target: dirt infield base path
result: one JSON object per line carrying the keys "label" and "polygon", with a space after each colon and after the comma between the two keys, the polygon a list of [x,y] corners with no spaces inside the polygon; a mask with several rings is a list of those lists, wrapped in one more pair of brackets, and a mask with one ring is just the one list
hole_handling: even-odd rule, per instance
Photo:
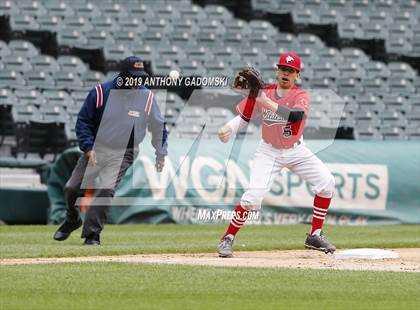
{"label": "dirt infield base path", "polygon": [[306,250],[257,251],[253,252],[239,251],[235,253],[233,258],[220,258],[214,253],[190,254],[156,254],[134,255],[108,256],[69,257],[61,258],[33,258],[11,259],[0,259],[0,266],[11,265],[45,264],[60,263],[103,262],[139,263],[156,264],[168,264],[220,266],[241,267],[276,267],[298,269],[353,270],[378,271],[411,272],[420,272],[420,248],[412,248],[408,249],[391,249],[401,255],[396,259],[381,259],[377,260],[357,259],[348,260],[337,259],[332,255],[327,255],[321,252]]}

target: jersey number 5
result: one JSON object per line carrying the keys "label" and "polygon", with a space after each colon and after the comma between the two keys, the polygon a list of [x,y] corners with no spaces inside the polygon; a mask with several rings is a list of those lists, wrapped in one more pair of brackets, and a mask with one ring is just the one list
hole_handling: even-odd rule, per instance
{"label": "jersey number 5", "polygon": [[292,134],[292,130],[291,126],[287,125],[289,126],[284,126],[283,129],[283,136],[287,138],[291,136]]}

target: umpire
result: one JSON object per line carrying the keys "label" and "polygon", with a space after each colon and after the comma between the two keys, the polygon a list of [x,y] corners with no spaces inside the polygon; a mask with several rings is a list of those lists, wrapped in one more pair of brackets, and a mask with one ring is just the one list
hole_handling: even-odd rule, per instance
{"label": "umpire", "polygon": [[[76,126],[76,132],[79,146],[84,154],[80,157],[64,189],[66,204],[66,219],[54,234],[53,238],[58,241],[66,240],[74,230],[83,225],[82,237],[85,245],[100,245],[100,234],[103,229],[106,218],[106,214],[111,204],[116,188],[128,169],[132,164],[138,153],[138,146],[145,137],[147,128],[152,132],[152,144],[156,151],[156,168],[158,172],[162,171],[167,150],[167,133],[162,115],[151,91],[144,87],[136,84],[139,78],[148,76],[144,69],[143,61],[140,57],[131,56],[122,61],[120,74],[115,79],[99,84],[90,91],[78,115]],[[84,223],[82,223],[76,202],[81,190],[87,188],[95,188],[95,197],[86,213]]]}

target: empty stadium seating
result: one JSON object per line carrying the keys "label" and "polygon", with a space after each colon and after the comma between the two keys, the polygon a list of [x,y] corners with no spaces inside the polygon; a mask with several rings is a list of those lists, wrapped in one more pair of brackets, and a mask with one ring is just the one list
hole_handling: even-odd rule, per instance
{"label": "empty stadium seating", "polygon": [[[267,14],[290,14],[293,26],[283,33],[282,26],[259,19],[244,20],[237,17],[224,6],[210,4],[203,7],[189,0],[173,1],[129,1],[122,3],[115,1],[81,1],[21,0],[1,2],[0,15],[10,16],[11,37],[0,41],[0,98],[1,136],[16,134],[18,149],[23,146],[22,123],[32,126],[33,117],[46,123],[54,121],[67,145],[74,143],[74,121],[88,91],[98,82],[115,77],[119,60],[134,53],[149,61],[154,75],[165,75],[172,69],[178,70],[184,75],[222,75],[232,77],[239,68],[247,64],[258,66],[266,82],[275,82],[274,65],[281,53],[291,50],[300,55],[303,62],[302,87],[335,90],[347,102],[342,117],[342,124],[355,125],[355,137],[362,139],[415,139],[419,137],[417,128],[420,105],[420,83],[419,74],[414,67],[397,56],[394,61],[377,59],[360,46],[351,46],[355,40],[383,39],[385,43],[385,54],[412,57],[420,56],[420,39],[419,34],[420,4],[415,1],[394,0],[386,1],[315,1],[310,0],[300,1],[251,0],[253,10]],[[169,94],[165,112],[168,123],[175,124],[179,113],[199,128],[202,120],[223,122],[234,115],[219,107],[207,107],[199,113],[203,118],[198,121],[192,112],[183,108],[185,100],[174,94]],[[53,55],[43,52],[46,48],[24,35],[28,31],[44,31],[56,34],[56,44],[68,52]],[[337,40],[345,43],[332,47],[330,40],[312,33],[301,32],[308,25],[327,25],[331,23],[338,25]],[[99,48],[103,51],[104,63],[99,69],[71,50]],[[327,116],[330,106],[320,106],[320,114],[314,113],[308,125],[332,125]],[[47,107],[60,107],[56,115]],[[189,135],[179,128],[180,135]],[[209,126],[206,131],[215,133]]]}

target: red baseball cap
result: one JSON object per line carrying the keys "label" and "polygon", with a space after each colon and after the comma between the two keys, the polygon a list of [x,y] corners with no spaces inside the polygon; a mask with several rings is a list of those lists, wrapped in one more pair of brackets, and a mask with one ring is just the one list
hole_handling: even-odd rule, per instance
{"label": "red baseball cap", "polygon": [[301,71],[301,61],[299,57],[295,54],[291,53],[284,53],[286,54],[282,54],[280,58],[278,63],[275,65],[280,66],[285,66],[290,67],[298,71]]}

